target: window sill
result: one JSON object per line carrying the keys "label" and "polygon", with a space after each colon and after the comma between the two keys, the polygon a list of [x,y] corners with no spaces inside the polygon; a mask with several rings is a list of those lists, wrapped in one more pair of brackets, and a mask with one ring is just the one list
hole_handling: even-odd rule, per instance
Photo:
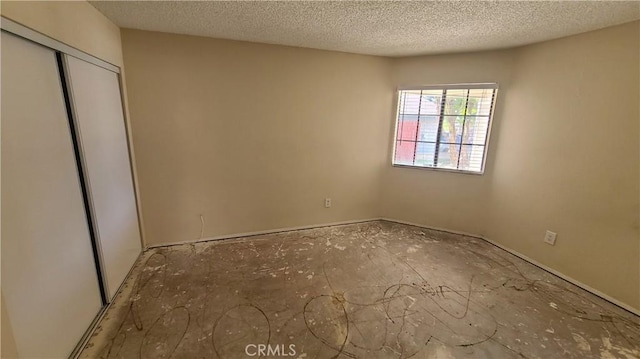
{"label": "window sill", "polygon": [[484,171],[480,172],[460,170],[443,168],[429,167],[418,166],[406,165],[396,164],[392,164],[392,167],[403,168],[423,170],[442,172],[456,173],[461,174],[469,175],[482,176],[484,173]]}

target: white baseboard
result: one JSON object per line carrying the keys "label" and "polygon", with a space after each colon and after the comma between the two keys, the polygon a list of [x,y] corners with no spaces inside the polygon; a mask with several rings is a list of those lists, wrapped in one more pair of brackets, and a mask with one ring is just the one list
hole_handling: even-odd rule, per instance
{"label": "white baseboard", "polygon": [[452,230],[423,225],[399,220],[386,218],[381,218],[382,220],[434,230],[462,235],[481,239],[527,262],[556,276],[581,288],[603,299],[636,315],[640,316],[640,309],[635,308],[618,300],[575,279],[549,267],[518,252],[503,245],[489,239],[482,235],[473,234]]}
{"label": "white baseboard", "polygon": [[619,301],[575,279],[549,267],[526,256],[516,251],[502,245],[487,238],[482,237],[482,239],[493,245],[494,245],[522,259],[527,262],[544,270],[585,290],[634,314],[640,316],[640,309],[637,309],[629,305]]}
{"label": "white baseboard", "polygon": [[309,225],[301,226],[280,228],[267,230],[230,234],[204,238],[159,244],[147,246],[144,250],[149,249],[185,244],[189,244],[212,241],[254,236],[301,230],[335,226],[369,222],[381,220],[379,218],[368,218],[370,219],[365,219],[345,221]]}
{"label": "white baseboard", "polygon": [[217,236],[199,239],[181,241],[149,246],[145,249],[157,248],[184,244],[188,244],[237,238],[277,233],[334,226],[360,223],[376,221],[380,220],[413,226],[428,229],[471,237],[483,240],[529,263],[577,286],[607,301],[636,315],[640,316],[640,310],[613,298],[577,280],[536,261],[516,251],[489,239],[482,235],[441,228],[389,218],[382,217],[380,218],[373,218],[347,221],[292,227],[280,228],[268,230],[249,232]]}
{"label": "white baseboard", "polygon": [[482,235],[469,233],[465,232],[442,228],[424,225],[411,222],[394,219],[382,217],[380,220],[397,223],[412,226],[433,230],[444,232],[476,238],[480,239],[484,239]]}

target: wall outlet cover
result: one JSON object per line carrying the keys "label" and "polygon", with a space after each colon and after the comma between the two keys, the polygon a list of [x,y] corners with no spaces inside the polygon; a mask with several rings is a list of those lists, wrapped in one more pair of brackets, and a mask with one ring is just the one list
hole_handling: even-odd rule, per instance
{"label": "wall outlet cover", "polygon": [[547,230],[544,238],[544,242],[551,245],[555,245],[556,238],[557,234],[555,232],[549,231]]}

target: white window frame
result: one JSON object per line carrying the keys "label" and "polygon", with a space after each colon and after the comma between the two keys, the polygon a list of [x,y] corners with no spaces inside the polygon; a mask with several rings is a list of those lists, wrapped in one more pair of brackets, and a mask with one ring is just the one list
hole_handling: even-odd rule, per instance
{"label": "white window frame", "polygon": [[[486,162],[488,155],[492,127],[494,120],[495,107],[499,88],[498,83],[462,83],[458,84],[448,84],[416,86],[401,86],[397,88],[395,97],[396,105],[396,109],[394,119],[395,122],[392,143],[391,163],[393,167],[428,170],[476,175],[483,175],[486,168]],[[441,90],[455,90],[458,89],[493,89],[494,92],[489,115],[487,130],[487,135],[484,146],[483,157],[480,171],[472,171],[449,168],[445,168],[399,164],[394,163],[396,155],[397,139],[397,133],[399,125],[400,105],[400,95],[401,91]]]}

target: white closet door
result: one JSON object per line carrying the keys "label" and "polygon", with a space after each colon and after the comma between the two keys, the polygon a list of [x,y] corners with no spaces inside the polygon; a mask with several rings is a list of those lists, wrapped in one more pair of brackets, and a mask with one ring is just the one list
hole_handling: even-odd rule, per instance
{"label": "white closet door", "polygon": [[2,291],[19,355],[28,358],[41,358],[68,357],[102,307],[95,264],[70,130],[55,53],[51,50],[3,32],[1,36],[1,233],[2,237],[1,260]]}
{"label": "white closet door", "polygon": [[116,73],[70,56],[65,56],[66,65],[78,136],[84,163],[85,177],[89,190],[96,232],[102,253],[102,264],[105,274],[109,298],[112,298],[130,270],[141,251],[141,244],[136,203],[132,179],[125,125],[118,78]]}

